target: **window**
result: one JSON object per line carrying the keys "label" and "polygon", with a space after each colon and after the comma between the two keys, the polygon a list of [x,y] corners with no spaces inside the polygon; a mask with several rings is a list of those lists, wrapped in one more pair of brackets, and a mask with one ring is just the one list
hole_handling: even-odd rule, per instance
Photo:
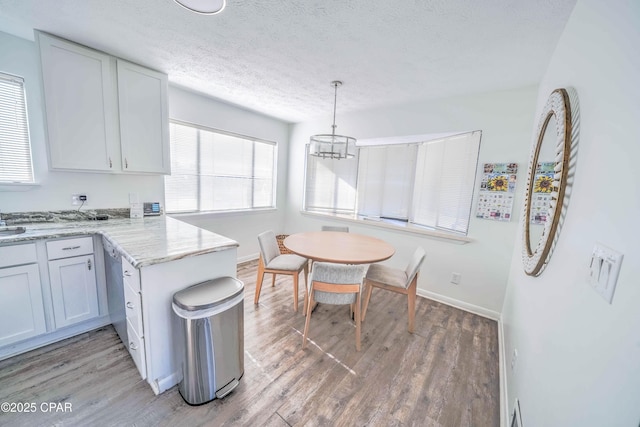
{"label": "window", "polygon": [[170,125],[170,141],[172,174],[165,177],[166,211],[172,213],[214,211],[229,211],[268,208],[275,208],[275,179],[276,143],[172,121]]}
{"label": "window", "polygon": [[352,158],[340,160],[313,156],[309,155],[309,148],[307,144],[307,165],[305,177],[305,195],[304,202],[305,210],[318,212],[348,214],[354,214],[356,205],[356,185],[358,169],[358,154]]}
{"label": "window", "polygon": [[7,183],[34,183],[31,153],[24,84],[24,78],[7,74],[0,73],[0,182]]}
{"label": "window", "polygon": [[432,140],[420,136],[379,139],[369,145],[360,145],[356,163],[348,160],[328,160],[307,156],[307,167],[305,203],[305,210],[338,214],[353,213],[357,219],[378,219],[404,223],[467,235],[472,202],[481,132],[474,132],[451,135]]}
{"label": "window", "polygon": [[467,234],[471,209],[476,172],[481,132],[477,131],[420,144],[418,150],[411,222],[420,225]]}
{"label": "window", "polygon": [[389,145],[362,147],[360,151],[360,156],[358,182],[358,214],[367,217],[375,217],[402,220],[408,221],[414,184],[414,168],[417,149],[417,145],[402,145]]}

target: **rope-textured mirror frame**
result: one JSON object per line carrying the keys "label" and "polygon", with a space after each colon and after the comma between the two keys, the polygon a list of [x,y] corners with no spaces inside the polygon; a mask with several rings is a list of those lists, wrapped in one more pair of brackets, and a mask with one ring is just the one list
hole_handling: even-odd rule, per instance
{"label": "rope-textured mirror frame", "polygon": [[[525,196],[522,257],[526,275],[537,276],[541,274],[550,258],[562,213],[564,202],[572,143],[572,113],[569,95],[566,89],[556,89],[550,95],[543,110],[537,131],[536,143],[532,148],[528,170],[528,176]],[[550,205],[542,234],[534,249],[530,240],[531,210],[536,171],[543,139],[550,121],[555,116],[555,135],[556,139],[554,177]]]}

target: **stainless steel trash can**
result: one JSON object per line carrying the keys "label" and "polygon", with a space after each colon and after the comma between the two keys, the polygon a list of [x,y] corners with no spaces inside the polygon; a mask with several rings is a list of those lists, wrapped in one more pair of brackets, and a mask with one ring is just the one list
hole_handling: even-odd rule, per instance
{"label": "stainless steel trash can", "polygon": [[188,404],[199,405],[227,395],[237,386],[244,372],[244,334],[243,315],[244,285],[240,280],[230,277],[222,277],[194,285],[175,293],[172,306],[175,316],[174,342],[177,347],[175,353],[182,365],[183,378],[179,385],[180,394]]}

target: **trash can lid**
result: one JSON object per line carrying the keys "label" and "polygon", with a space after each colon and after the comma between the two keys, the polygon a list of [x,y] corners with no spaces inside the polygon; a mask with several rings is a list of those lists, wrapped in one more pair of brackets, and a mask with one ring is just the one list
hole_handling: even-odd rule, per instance
{"label": "trash can lid", "polygon": [[243,292],[244,285],[242,281],[232,277],[221,277],[193,285],[175,293],[173,297],[173,302],[179,307],[188,311],[193,311],[211,308],[233,298]]}

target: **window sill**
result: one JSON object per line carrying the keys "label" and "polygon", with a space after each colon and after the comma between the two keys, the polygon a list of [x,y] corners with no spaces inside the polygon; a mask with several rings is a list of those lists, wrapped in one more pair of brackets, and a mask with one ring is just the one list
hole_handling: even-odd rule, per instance
{"label": "window sill", "polygon": [[40,183],[20,183],[0,182],[0,192],[21,192],[28,191],[40,186]]}
{"label": "window sill", "polygon": [[273,208],[251,209],[240,210],[218,211],[208,211],[186,212],[175,212],[177,213],[167,212],[166,215],[168,216],[177,218],[186,217],[191,217],[210,216],[214,217],[233,216],[240,215],[261,214],[265,213],[276,212],[277,208]]}
{"label": "window sill", "polygon": [[337,219],[355,224],[387,229],[394,231],[399,231],[447,241],[453,243],[462,245],[473,242],[473,239],[465,236],[438,230],[434,230],[406,223],[402,223],[398,221],[370,219],[365,217],[356,217],[349,215],[301,211],[302,215],[306,216]]}

